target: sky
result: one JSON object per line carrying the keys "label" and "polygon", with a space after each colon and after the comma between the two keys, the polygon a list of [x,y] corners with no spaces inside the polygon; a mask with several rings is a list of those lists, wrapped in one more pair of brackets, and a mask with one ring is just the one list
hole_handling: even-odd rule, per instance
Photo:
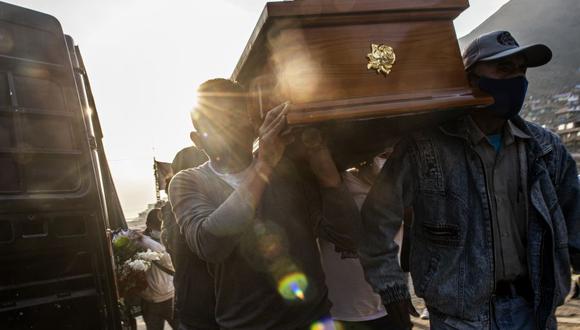
{"label": "sky", "polygon": [[[104,146],[123,209],[127,218],[133,218],[149,204],[155,202],[155,187],[153,173],[153,158],[170,163],[177,151],[191,145],[189,112],[195,101],[195,88],[209,78],[230,77],[266,1],[254,0],[162,0],[9,0],[6,2],[53,15],[60,21],[65,33],[71,35],[79,46],[88,72],[104,134]],[[509,0],[470,0],[471,7],[454,21],[459,38],[468,33]]]}

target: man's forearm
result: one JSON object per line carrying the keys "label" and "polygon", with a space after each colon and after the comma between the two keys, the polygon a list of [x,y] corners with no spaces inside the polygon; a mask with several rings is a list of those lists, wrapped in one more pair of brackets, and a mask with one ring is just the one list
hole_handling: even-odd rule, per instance
{"label": "man's forearm", "polygon": [[170,198],[177,222],[186,240],[188,247],[203,259],[209,262],[219,262],[228,256],[238,243],[238,239],[253,222],[256,208],[260,202],[263,192],[272,173],[272,169],[257,162],[249,170],[248,175],[239,187],[222,203],[216,209],[203,187],[202,180],[191,177],[183,177],[177,176],[173,181],[170,187]]}
{"label": "man's forearm", "polygon": [[[320,235],[341,249],[352,252],[356,252],[356,243],[360,233],[360,213],[351,195],[343,186],[341,177],[332,157],[329,149],[321,142],[314,148],[308,148],[309,159],[310,167],[316,178],[320,187],[322,210],[322,217],[319,230]],[[316,130],[315,134],[320,134]]]}
{"label": "man's forearm", "polygon": [[399,231],[403,220],[404,209],[411,206],[414,193],[414,171],[412,165],[409,145],[407,140],[403,140],[396,148],[388,163],[384,166],[370,191],[362,208],[363,239],[359,243],[361,261],[368,281],[376,292],[380,294],[385,305],[409,298],[406,277],[400,266],[398,258],[399,246],[395,243],[394,238]]}
{"label": "man's forearm", "polygon": [[359,242],[360,254],[360,259],[364,269],[368,281],[376,292],[380,295],[385,305],[403,300],[409,298],[408,288],[405,275],[400,266],[398,258],[399,247],[394,241],[395,236],[402,223],[402,213],[393,205],[392,209],[397,211],[393,212],[385,207],[380,199],[377,195],[369,196],[363,207],[363,239]]}
{"label": "man's forearm", "polygon": [[208,218],[204,225],[204,229],[216,237],[230,236],[242,233],[253,220],[255,211],[260,202],[264,191],[269,181],[272,172],[272,168],[258,161],[251,166],[252,167],[247,176],[240,185]]}
{"label": "man's forearm", "polygon": [[333,160],[329,149],[325,145],[324,147],[313,149],[308,149],[309,159],[311,169],[317,179],[319,185],[323,188],[338,188],[341,186],[342,180],[339,172]]}
{"label": "man's forearm", "polygon": [[351,195],[342,185],[336,188],[321,188],[322,208],[322,215],[321,232],[322,236],[342,249],[348,251],[356,251],[357,247],[356,243],[359,239],[361,235],[361,220],[360,213]]}

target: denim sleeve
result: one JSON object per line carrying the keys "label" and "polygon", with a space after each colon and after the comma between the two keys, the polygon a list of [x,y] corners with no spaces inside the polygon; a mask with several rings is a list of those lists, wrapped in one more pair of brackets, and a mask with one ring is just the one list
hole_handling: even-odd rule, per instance
{"label": "denim sleeve", "polygon": [[362,239],[359,243],[359,251],[366,278],[373,288],[381,297],[385,305],[410,298],[406,281],[406,277],[400,266],[398,259],[399,246],[394,242],[394,238],[401,227],[404,209],[412,204],[415,183],[412,156],[412,150],[410,140],[403,140],[398,144],[393,153],[383,168],[368,195],[362,208],[362,220],[363,226]]}
{"label": "denim sleeve", "polygon": [[568,233],[568,242],[569,250],[572,266],[575,272],[580,272],[580,188],[577,170],[576,163],[564,146],[560,146],[562,149],[563,159],[560,174],[559,182],[556,187],[560,206],[565,220]]}
{"label": "denim sleeve", "polygon": [[190,250],[197,254],[202,260],[214,263],[219,263],[228,257],[238,244],[241,236],[253,221],[255,214],[255,210],[240,191],[234,190],[224,202],[216,207],[207,194],[211,183],[203,180],[190,171],[182,171],[173,178],[170,185],[169,197],[177,222]]}

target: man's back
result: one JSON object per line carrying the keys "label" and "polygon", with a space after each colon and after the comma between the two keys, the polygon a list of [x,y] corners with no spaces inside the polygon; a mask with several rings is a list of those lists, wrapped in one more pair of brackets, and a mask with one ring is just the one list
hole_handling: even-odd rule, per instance
{"label": "man's back", "polygon": [[[157,242],[153,239],[146,235],[143,235],[142,242],[143,247],[150,250],[161,254],[161,259],[152,264],[147,273],[147,278],[148,286],[141,294],[142,298],[152,302],[160,302],[165,301],[174,297],[173,277],[166,270],[173,270],[173,266],[169,255],[161,244]],[[164,269],[160,268],[159,266],[163,267]]]}

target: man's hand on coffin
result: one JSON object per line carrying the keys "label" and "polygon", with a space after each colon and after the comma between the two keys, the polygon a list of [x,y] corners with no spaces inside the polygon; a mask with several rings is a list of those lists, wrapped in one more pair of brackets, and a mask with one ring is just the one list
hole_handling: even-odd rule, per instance
{"label": "man's hand on coffin", "polygon": [[306,148],[309,159],[311,169],[317,178],[321,186],[329,188],[340,186],[341,182],[340,174],[335,164],[331,154],[321,133],[318,129],[312,128],[307,128],[301,133],[302,142]]}
{"label": "man's hand on coffin", "polygon": [[286,121],[287,107],[286,103],[278,106],[268,112],[263,123],[259,129],[259,144],[258,161],[272,170],[278,163],[283,155],[287,145],[293,142],[293,136],[289,134],[286,134],[285,129],[287,125]]}
{"label": "man's hand on coffin", "polygon": [[391,303],[385,306],[389,320],[392,322],[393,329],[412,329],[412,323],[410,319],[410,315],[417,317],[419,317],[419,315],[412,303],[410,299],[406,299],[401,301]]}

